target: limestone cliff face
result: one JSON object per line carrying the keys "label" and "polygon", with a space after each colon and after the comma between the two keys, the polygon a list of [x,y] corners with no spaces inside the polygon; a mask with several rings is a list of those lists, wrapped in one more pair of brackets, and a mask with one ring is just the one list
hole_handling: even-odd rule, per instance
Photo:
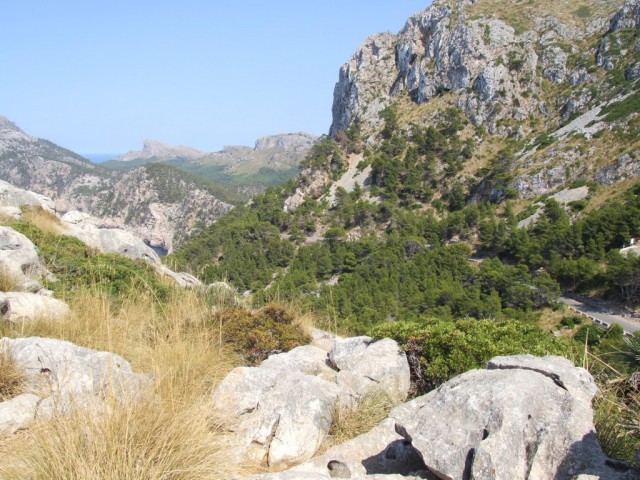
{"label": "limestone cliff face", "polygon": [[[523,120],[534,114],[545,114],[551,106],[546,104],[542,88],[542,79],[560,83],[571,77],[580,78],[580,68],[568,64],[568,59],[576,50],[570,45],[598,32],[605,33],[608,17],[603,14],[593,16],[586,25],[573,21],[573,17],[550,11],[520,23],[516,4],[491,0],[449,0],[435,2],[430,8],[409,18],[404,27],[397,35],[386,33],[369,37],[341,69],[334,93],[332,133],[346,129],[357,120],[369,135],[380,126],[379,112],[397,97],[408,95],[416,104],[423,104],[448,92],[455,94],[456,106],[465,112],[475,125],[482,125],[491,133],[510,134],[511,130],[500,125],[501,120]],[[631,8],[630,13],[617,22],[623,26],[634,22]],[[510,9],[515,21],[499,14],[500,9]]]}
{"label": "limestone cliff face", "polygon": [[[372,152],[382,140],[380,135],[384,122],[379,112],[392,105],[399,129],[410,136],[413,125],[425,127],[439,124],[451,107],[459,110],[471,123],[461,137],[475,144],[474,162],[438,185],[454,182],[463,185],[468,201],[498,201],[497,191],[507,188],[513,197],[533,198],[556,191],[577,180],[591,180],[609,185],[639,175],[640,136],[636,135],[640,112],[636,100],[640,93],[640,41],[637,33],[640,28],[640,0],[595,0],[588,2],[574,2],[483,0],[436,0],[431,7],[410,17],[398,34],[385,33],[370,36],[341,69],[334,93],[332,136],[356,123]],[[506,144],[510,147],[509,167],[498,190],[491,178],[490,161]]]}
{"label": "limestone cliff face", "polygon": [[60,213],[75,210],[81,210],[99,218],[102,226],[123,228],[137,235],[150,245],[170,251],[190,235],[206,227],[232,208],[230,204],[222,201],[215,196],[207,183],[167,165],[148,165],[126,172],[115,172],[104,169],[73,153],[45,140],[32,137],[22,131],[13,123],[2,117],[0,121],[0,179],[23,188],[51,197],[55,202],[55,209]]}

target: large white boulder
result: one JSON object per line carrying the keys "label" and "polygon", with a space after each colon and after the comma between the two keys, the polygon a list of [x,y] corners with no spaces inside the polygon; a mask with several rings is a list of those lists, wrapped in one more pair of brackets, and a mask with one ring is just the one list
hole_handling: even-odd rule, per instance
{"label": "large white boulder", "polygon": [[14,431],[26,427],[36,417],[48,417],[55,413],[65,413],[75,409],[99,412],[106,407],[110,398],[122,401],[134,401],[149,377],[134,372],[128,362],[116,354],[98,351],[76,345],[70,342],[47,338],[31,337],[14,339],[8,338],[0,338],[0,351],[12,357],[25,376],[24,389],[32,395],[21,395],[10,400],[0,403],[0,434]]}
{"label": "large white boulder", "polygon": [[256,367],[240,367],[235,369],[222,381],[213,394],[213,402],[218,412],[236,419],[241,446],[236,450],[241,456],[234,460],[264,463],[271,467],[280,468],[297,464],[310,458],[315,454],[330,430],[335,409],[341,406],[349,406],[370,393],[382,391],[396,401],[405,400],[409,386],[409,367],[406,359],[394,340],[373,341],[370,337],[361,337],[356,341],[337,339],[316,330],[315,337],[322,337],[324,346],[330,348],[327,340],[331,337],[331,351],[314,345],[301,346],[285,353],[273,355]]}
{"label": "large white boulder", "polygon": [[351,478],[392,478],[383,475],[405,475],[410,478],[511,480],[515,479],[568,480],[575,478],[597,478],[611,480],[632,480],[640,478],[640,470],[609,459],[603,454],[594,429],[591,402],[597,388],[590,374],[562,357],[534,357],[527,354],[509,357],[497,357],[489,362],[486,369],[469,371],[445,383],[438,389],[395,408],[386,419],[371,431],[331,449],[324,454],[285,472],[248,477],[263,480]]}
{"label": "large white boulder", "polygon": [[27,292],[12,292],[4,293],[0,292],[0,313],[4,320],[14,322],[29,322],[41,318],[57,320],[62,319],[70,313],[70,309],[66,303],[51,297]]}
{"label": "large white boulder", "polygon": [[141,239],[130,232],[117,228],[99,228],[99,220],[85,213],[76,211],[69,211],[60,218],[67,227],[65,234],[72,236],[103,253],[116,253],[132,259],[140,259],[145,261],[155,268],[157,272],[170,277],[181,287],[189,287],[202,286],[202,282],[192,275],[185,273],[178,273],[163,265],[157,253]]}
{"label": "large white boulder", "polygon": [[48,197],[16,187],[6,181],[0,180],[0,212],[8,213],[12,216],[21,216],[19,208],[24,205],[33,206],[38,206],[48,211],[52,211],[54,207],[54,201]]}
{"label": "large white boulder", "polygon": [[399,403],[405,400],[408,394],[410,386],[410,370],[405,354],[396,342],[391,339],[384,339],[376,341],[369,337],[356,337],[336,341],[329,353],[329,362],[338,370],[337,379],[341,402],[345,405],[354,405],[364,397],[375,392],[384,392],[394,403]]}
{"label": "large white boulder", "polygon": [[294,465],[313,457],[332,425],[333,411],[338,399],[338,390],[336,384],[321,377],[332,377],[333,371],[325,364],[326,352],[314,346],[301,346],[287,353],[273,356],[257,367],[239,367],[231,371],[215,390],[213,400],[217,412],[237,419],[239,437],[241,441],[240,458],[234,459],[239,462],[248,461],[283,467]]}
{"label": "large white boulder", "polygon": [[124,230],[115,228],[99,228],[97,225],[98,220],[85,213],[75,211],[71,211],[62,216],[61,219],[67,226],[66,234],[77,238],[88,245],[104,253],[117,253],[133,259],[142,259],[154,265],[160,265],[160,259],[154,250],[133,234]]}
{"label": "large white boulder", "polygon": [[42,265],[35,246],[26,236],[9,227],[4,226],[0,226],[0,269],[17,283],[16,288],[18,290],[38,291],[43,288],[38,282],[42,277],[52,275]]}
{"label": "large white boulder", "polygon": [[25,393],[0,403],[0,436],[13,433],[26,427],[35,419],[37,408],[42,399],[40,396],[29,393]]}

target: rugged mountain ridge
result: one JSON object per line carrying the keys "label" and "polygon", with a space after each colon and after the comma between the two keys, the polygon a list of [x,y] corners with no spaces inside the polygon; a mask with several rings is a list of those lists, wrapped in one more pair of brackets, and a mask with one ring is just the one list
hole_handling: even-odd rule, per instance
{"label": "rugged mountain ridge", "polygon": [[99,218],[102,226],[124,228],[138,235],[149,245],[170,251],[194,232],[199,231],[233,208],[232,204],[222,200],[229,196],[223,189],[167,165],[154,165],[142,166],[127,172],[113,172],[94,164],[80,156],[48,141],[29,136],[13,123],[4,118],[0,125],[0,178],[14,185],[54,198],[56,211],[62,213],[72,210],[81,210]]}
{"label": "rugged mountain ridge", "polygon": [[[434,198],[446,193],[442,187],[452,181],[460,185],[468,202],[504,200],[505,190],[513,197],[532,199],[555,192],[577,181],[592,181],[608,185],[638,176],[638,151],[637,122],[640,63],[638,37],[638,2],[632,1],[600,0],[564,3],[542,1],[510,3],[497,0],[436,1],[431,7],[411,17],[397,35],[385,33],[370,36],[341,69],[334,95],[331,135],[336,138],[342,132],[357,130],[368,147],[377,148],[384,138],[390,108],[396,125],[408,139],[415,135],[415,128],[440,125],[450,111],[456,111],[464,115],[459,137],[473,146],[473,150],[436,190]],[[495,162],[495,152],[508,151],[508,162]],[[500,186],[495,180],[496,170],[500,170]]]}
{"label": "rugged mountain ridge", "polygon": [[[492,133],[508,134],[513,133],[499,124],[499,120],[522,120],[533,114],[546,114],[549,107],[543,94],[543,79],[559,85],[567,80],[575,85],[585,82],[587,73],[581,65],[569,61],[569,57],[577,52],[577,44],[595,35],[603,35],[609,26],[609,20],[619,2],[607,1],[576,2],[563,7],[542,1],[517,3],[518,7],[495,0],[440,0],[424,11],[411,16],[402,30],[396,35],[385,33],[370,36],[342,68],[334,95],[332,133],[346,129],[356,121],[369,131],[381,125],[378,113],[396,98],[407,95],[417,104],[424,104],[448,92],[453,92],[456,106],[465,112],[475,125],[483,125]],[[632,22],[618,22],[620,28],[628,28]]]}
{"label": "rugged mountain ridge", "polygon": [[105,167],[118,170],[125,170],[152,162],[168,164],[199,177],[225,185],[233,189],[245,199],[263,191],[266,187],[284,182],[294,177],[299,171],[299,165],[317,139],[315,135],[299,132],[262,137],[256,140],[254,147],[242,146],[227,146],[221,151],[209,153],[196,150],[190,147],[175,147],[155,141],[145,140],[143,151],[133,151],[104,163]]}
{"label": "rugged mountain ridge", "polygon": [[194,148],[187,146],[171,146],[156,140],[145,139],[143,143],[143,149],[140,151],[130,151],[123,155],[114,158],[113,160],[126,162],[130,161],[168,158],[197,158],[204,155],[204,153]]}

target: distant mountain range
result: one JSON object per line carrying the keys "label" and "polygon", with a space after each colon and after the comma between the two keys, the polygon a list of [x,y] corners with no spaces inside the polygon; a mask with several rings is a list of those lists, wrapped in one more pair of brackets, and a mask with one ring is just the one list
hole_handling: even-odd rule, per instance
{"label": "distant mountain range", "polygon": [[144,140],[143,150],[130,152],[103,163],[104,167],[116,170],[128,170],[150,163],[162,163],[173,166],[199,177],[230,187],[244,198],[249,198],[269,186],[279,184],[292,178],[299,173],[299,164],[317,140],[317,137],[306,133],[290,133],[263,137],[256,141],[254,147],[242,146],[228,146],[218,152],[209,153],[200,151],[188,146],[172,146],[153,140]]}
{"label": "distant mountain range", "polygon": [[[101,219],[104,226],[117,226],[133,232],[150,245],[171,252],[174,247],[210,224],[237,204],[247,199],[247,193],[260,190],[272,182],[276,172],[287,172],[285,176],[297,171],[297,163],[315,139],[305,134],[282,135],[258,140],[255,148],[243,147],[231,147],[215,154],[205,154],[189,147],[170,147],[158,142],[146,141],[143,151],[124,154],[121,159],[98,165],[75,153],[46,140],[30,136],[8,119],[0,116],[0,178],[13,184],[49,196],[55,200],[57,211],[81,210]],[[222,177],[237,180],[224,185],[208,181],[190,173],[214,168],[212,159],[217,159],[216,165]],[[267,178],[260,184],[262,167]],[[243,196],[237,193],[237,185],[242,185]],[[175,164],[187,164],[186,168],[176,168]]]}

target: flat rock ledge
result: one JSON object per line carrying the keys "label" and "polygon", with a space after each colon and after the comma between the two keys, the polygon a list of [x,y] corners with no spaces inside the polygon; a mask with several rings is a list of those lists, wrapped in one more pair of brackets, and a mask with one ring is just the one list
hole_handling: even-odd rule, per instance
{"label": "flat rock ledge", "polygon": [[284,468],[298,464],[313,457],[327,435],[333,422],[333,413],[339,406],[351,406],[370,394],[383,392],[393,401],[399,403],[406,399],[410,384],[410,372],[406,356],[395,341],[388,339],[375,341],[369,337],[341,339],[315,331],[314,336],[327,350],[315,345],[300,346],[288,352],[271,356],[257,367],[240,367],[231,371],[213,393],[213,404],[217,412],[237,420],[239,445],[236,451],[240,454],[233,461],[264,464],[274,468]]}
{"label": "flat rock ledge", "polygon": [[143,374],[135,373],[128,362],[118,355],[108,352],[102,352],[78,346],[70,342],[54,339],[36,337],[11,339],[0,338],[0,351],[11,356],[25,377],[24,393],[4,402],[0,402],[0,437],[26,428],[37,418],[48,418],[55,414],[63,414],[75,409],[94,413],[102,411],[107,405],[106,399],[116,399],[120,401],[134,401],[148,382],[148,377]]}
{"label": "flat rock ledge", "polygon": [[332,448],[322,455],[283,472],[243,477],[258,480],[319,480],[333,478],[370,479],[410,479],[425,478],[435,480],[481,479],[510,480],[526,479],[547,480],[631,480],[640,478],[640,471],[607,458],[598,443],[593,424],[591,400],[597,390],[591,374],[562,357],[520,355],[491,359],[486,369],[469,371],[451,380],[432,392],[396,407],[385,420],[368,433]]}

